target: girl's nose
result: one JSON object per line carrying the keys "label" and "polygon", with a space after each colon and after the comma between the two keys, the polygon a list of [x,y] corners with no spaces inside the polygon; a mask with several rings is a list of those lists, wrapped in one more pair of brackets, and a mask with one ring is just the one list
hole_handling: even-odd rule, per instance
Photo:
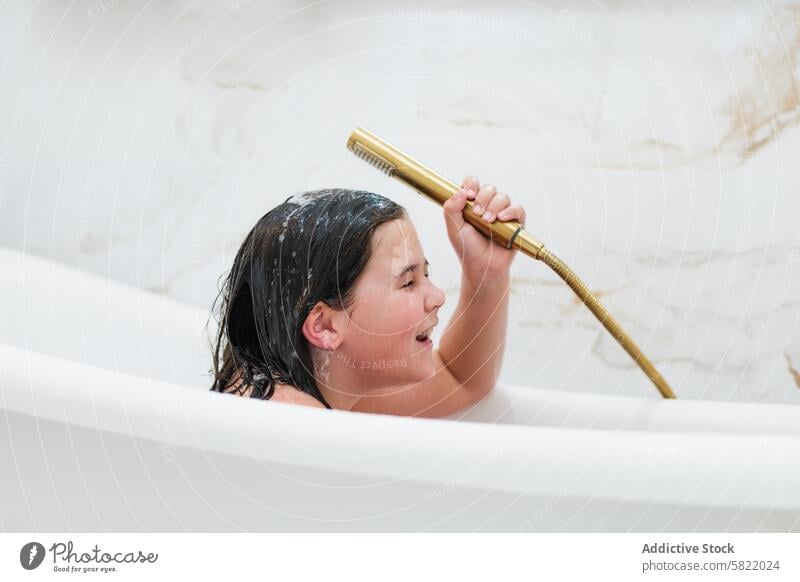
{"label": "girl's nose", "polygon": [[445,301],[446,297],[443,291],[432,283],[430,285],[431,289],[426,298],[426,311],[431,311],[441,306]]}

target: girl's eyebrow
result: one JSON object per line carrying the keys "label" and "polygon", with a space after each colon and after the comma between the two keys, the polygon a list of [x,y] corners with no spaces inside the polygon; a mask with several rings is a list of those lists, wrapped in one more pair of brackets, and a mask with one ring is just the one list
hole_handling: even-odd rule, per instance
{"label": "girl's eyebrow", "polygon": [[[397,279],[409,272],[413,272],[418,268],[419,264],[415,263],[416,264],[410,264],[405,267],[399,274],[394,277]],[[430,264],[426,258],[425,262],[425,266],[429,266]]]}

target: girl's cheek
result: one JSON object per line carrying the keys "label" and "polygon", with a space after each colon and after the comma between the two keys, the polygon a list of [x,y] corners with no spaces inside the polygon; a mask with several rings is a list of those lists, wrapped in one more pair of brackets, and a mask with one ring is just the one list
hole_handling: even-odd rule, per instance
{"label": "girl's cheek", "polygon": [[415,293],[400,289],[391,291],[376,303],[374,312],[375,322],[380,322],[380,327],[387,333],[391,334],[391,341],[396,341],[415,336],[420,323],[425,318],[424,311],[419,297]]}
{"label": "girl's cheek", "polygon": [[369,328],[379,331],[383,337],[376,338],[378,343],[392,344],[397,348],[397,342],[414,333],[414,325],[411,308],[407,299],[402,297],[386,297],[377,305],[373,315],[373,324]]}

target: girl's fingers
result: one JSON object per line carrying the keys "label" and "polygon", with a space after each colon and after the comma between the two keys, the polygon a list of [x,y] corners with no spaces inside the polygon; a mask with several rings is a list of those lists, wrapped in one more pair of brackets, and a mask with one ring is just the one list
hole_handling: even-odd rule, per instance
{"label": "girl's fingers", "polygon": [[496,194],[496,187],[492,184],[483,184],[474,201],[473,212],[477,215],[482,215],[487,209],[491,201]]}
{"label": "girl's fingers", "polygon": [[514,204],[507,207],[498,213],[497,218],[502,221],[515,220],[524,226],[526,218],[526,212],[524,208],[518,204]]}
{"label": "girl's fingers", "polygon": [[461,187],[467,189],[468,199],[473,200],[478,192],[480,187],[480,183],[478,178],[474,175],[469,175],[463,179]]}
{"label": "girl's fingers", "polygon": [[510,205],[510,199],[505,193],[497,193],[492,199],[484,211],[483,218],[486,222],[493,222],[498,216],[498,214]]}
{"label": "girl's fingers", "polygon": [[467,175],[462,182],[461,189],[466,191],[466,198],[463,205],[459,205],[458,212],[462,211],[467,200],[473,200],[472,212],[482,217],[488,213],[488,215],[484,220],[491,223],[495,220],[516,220],[524,225],[526,218],[526,213],[524,208],[517,204],[512,204],[507,194],[497,192],[493,184],[480,184],[478,177],[474,175]]}

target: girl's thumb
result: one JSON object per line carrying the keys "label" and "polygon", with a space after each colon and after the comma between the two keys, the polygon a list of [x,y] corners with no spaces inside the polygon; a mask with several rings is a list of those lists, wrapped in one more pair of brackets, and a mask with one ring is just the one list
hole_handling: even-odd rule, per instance
{"label": "girl's thumb", "polygon": [[461,189],[454,195],[449,198],[443,205],[445,216],[446,227],[451,238],[458,234],[461,229],[464,225],[463,211],[466,205],[467,197],[465,190]]}

